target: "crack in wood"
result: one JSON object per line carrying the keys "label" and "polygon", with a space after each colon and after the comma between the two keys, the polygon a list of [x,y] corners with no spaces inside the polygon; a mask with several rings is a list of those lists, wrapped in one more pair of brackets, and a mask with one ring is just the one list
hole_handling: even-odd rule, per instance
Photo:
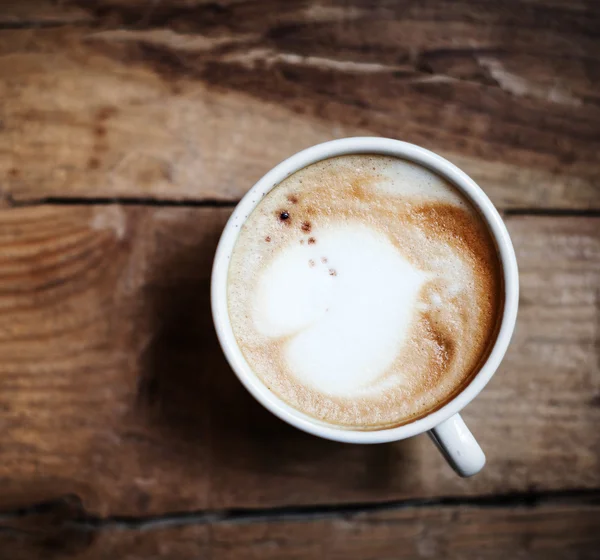
{"label": "crack in wood", "polygon": [[78,20],[18,20],[10,21],[12,20],[0,21],[0,31],[5,30],[47,29],[61,27],[66,25],[73,26],[81,25],[86,26],[90,26],[90,20],[85,18]]}
{"label": "crack in wood", "polygon": [[600,209],[571,209],[549,208],[512,208],[503,210],[502,213],[505,216],[529,216],[562,217],[575,217],[590,218],[600,217]]}
{"label": "crack in wood", "polygon": [[[47,205],[48,206],[109,206],[113,205],[130,206],[162,207],[201,208],[235,208],[241,199],[216,199],[212,198],[190,199],[178,199],[143,197],[47,197],[18,200],[7,193],[4,197],[5,204],[10,208],[17,208]],[[572,217],[593,218],[600,217],[600,208],[580,209],[573,209],[517,207],[518,208],[499,209],[504,217],[519,216]]]}
{"label": "crack in wood", "polygon": [[81,197],[47,197],[32,199],[20,200],[16,200],[9,195],[5,197],[5,201],[10,208],[18,208],[47,205],[48,206],[100,206],[111,205],[134,206],[161,207],[204,208],[233,208],[239,203],[238,199],[229,200],[225,199],[167,199],[147,197],[95,197],[91,198]]}
{"label": "crack in wood", "polygon": [[[268,508],[238,508],[218,510],[201,510],[185,512],[174,512],[145,516],[111,516],[101,517],[85,511],[78,497],[70,496],[17,508],[11,511],[0,512],[0,531],[17,532],[23,534],[36,534],[36,530],[25,529],[5,524],[29,517],[47,516],[55,519],[54,529],[66,529],[90,532],[110,529],[125,530],[146,530],[178,526],[220,524],[240,524],[289,521],[300,522],[331,518],[350,519],[358,515],[411,509],[468,507],[484,509],[519,508],[536,508],[546,506],[600,506],[600,488],[594,489],[575,489],[555,491],[527,492],[517,492],[495,495],[485,495],[468,497],[460,496],[415,499],[370,503],[330,504],[301,506],[288,506]],[[56,523],[57,516],[63,518]]]}

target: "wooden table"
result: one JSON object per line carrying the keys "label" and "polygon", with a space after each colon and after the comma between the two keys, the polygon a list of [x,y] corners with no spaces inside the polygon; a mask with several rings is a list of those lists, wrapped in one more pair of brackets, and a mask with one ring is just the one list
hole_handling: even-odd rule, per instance
{"label": "wooden table", "polygon": [[[471,1],[79,0],[0,1],[0,558],[250,559],[306,558],[599,559],[600,543],[600,2],[579,0]],[[237,199],[271,166],[298,150],[321,141],[352,135],[384,135],[419,143],[440,153],[473,175],[503,213],[519,258],[522,296],[517,332],[500,372],[464,415],[489,456],[485,471],[470,480],[457,478],[425,436],[387,445],[351,446],[319,440],[285,425],[256,404],[231,373],[217,345],[209,312],[209,276],[216,240]]]}

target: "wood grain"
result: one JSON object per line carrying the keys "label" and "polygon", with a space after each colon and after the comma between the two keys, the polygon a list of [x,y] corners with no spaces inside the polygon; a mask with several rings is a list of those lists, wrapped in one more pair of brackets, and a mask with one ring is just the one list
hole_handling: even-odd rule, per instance
{"label": "wood grain", "polygon": [[[91,2],[33,2],[30,9],[8,4],[13,29],[0,30],[0,179],[3,196],[19,200],[53,197],[122,197],[236,200],[275,163],[310,144],[348,135],[383,135],[409,140],[440,152],[470,173],[502,208],[600,209],[600,111],[598,94],[600,82],[600,4],[593,2],[506,2],[486,3],[429,1],[416,3],[351,1],[230,2],[123,0],[98,0]],[[17,28],[38,19],[57,25],[34,30]]]}
{"label": "wood grain", "polygon": [[132,560],[152,558],[187,560],[209,557],[213,560],[252,559],[344,559],[353,560],[443,558],[451,560],[489,560],[501,558],[515,558],[533,560],[597,560],[600,556],[600,509],[597,505],[569,506],[546,505],[534,508],[428,507],[310,518],[278,519],[232,522],[217,522],[210,525],[157,526],[151,531],[139,531],[110,527],[100,532],[76,530],[66,531],[50,525],[12,524],[11,531],[0,535],[1,558],[19,560],[67,556],[74,559],[96,560],[114,558]]}
{"label": "wood grain", "polygon": [[78,496],[86,510],[101,515],[150,515],[173,511],[320,503],[362,502],[455,495],[459,496],[600,486],[600,398],[599,353],[600,218],[509,217],[508,224],[516,246],[522,274],[522,300],[516,336],[501,370],[464,415],[488,454],[488,466],[470,481],[457,478],[425,436],[383,446],[351,446],[320,440],[287,426],[255,403],[227,367],[213,332],[209,308],[209,277],[214,248],[230,209],[44,205],[0,210],[0,488],[0,508],[5,509],[68,495]]}

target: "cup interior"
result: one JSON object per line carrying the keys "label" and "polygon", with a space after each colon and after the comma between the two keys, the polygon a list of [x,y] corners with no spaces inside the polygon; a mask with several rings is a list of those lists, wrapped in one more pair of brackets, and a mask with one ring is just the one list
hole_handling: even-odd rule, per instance
{"label": "cup interior", "polygon": [[[214,260],[211,284],[211,297],[213,317],[217,334],[224,353],[233,370],[242,383],[257,400],[278,417],[300,429],[318,436],[337,441],[353,443],[380,443],[403,439],[427,431],[459,412],[483,389],[497,369],[506,351],[515,326],[518,303],[518,269],[513,246],[507,230],[497,210],[484,192],[470,177],[449,161],[430,151],[410,143],[384,138],[359,137],[331,141],[303,150],[279,164],[260,179],[246,194],[235,209],[222,234]],[[401,426],[371,431],[354,430],[323,423],[291,407],[268,389],[251,369],[238,346],[230,323],[227,302],[227,280],[230,257],[242,225],[263,197],[287,177],[309,165],[328,158],[351,154],[375,154],[396,157],[418,164],[445,178],[467,197],[484,218],[495,241],[503,270],[504,307],[496,340],[486,361],[475,376],[453,399],[429,414]]]}

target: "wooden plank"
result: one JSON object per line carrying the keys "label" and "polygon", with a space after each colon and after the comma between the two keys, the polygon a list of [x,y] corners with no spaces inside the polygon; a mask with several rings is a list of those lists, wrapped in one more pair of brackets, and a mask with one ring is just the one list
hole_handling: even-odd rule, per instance
{"label": "wooden plank", "polygon": [[[1,212],[0,233],[2,268],[0,335],[0,386],[3,434],[0,501],[7,503],[33,503],[65,494],[78,494],[100,512],[168,510],[208,506],[210,448],[207,383],[211,372],[227,373],[217,352],[208,305],[208,278],[215,244],[228,212],[219,211],[149,211],[117,208],[38,208]],[[164,494],[165,503],[154,503],[154,495]]]}
{"label": "wooden plank", "polygon": [[533,508],[479,508],[475,507],[411,508],[391,511],[329,516],[325,518],[271,519],[237,522],[222,522],[210,525],[158,526],[142,531],[111,528],[89,533],[82,531],[60,532],[28,528],[28,532],[0,534],[0,547],[12,560],[48,558],[49,554],[69,554],[69,558],[91,560],[111,558],[126,558],[130,560],[157,558],[231,560],[240,558],[265,560],[287,558],[299,560],[321,558],[347,560],[438,558],[462,560],[500,560],[506,558],[526,558],[530,560],[597,560],[600,556],[600,508],[596,506],[546,506]]}
{"label": "wooden plank", "polygon": [[600,487],[600,391],[599,360],[600,218],[509,217],[508,222],[521,266],[522,302],[517,333],[502,369],[463,414],[487,452],[489,465],[474,479],[458,479],[425,436],[387,445],[357,447],[320,440],[285,425],[252,400],[228,368],[213,333],[209,308],[209,276],[213,252],[230,209],[49,205],[0,210],[0,489],[0,508],[6,509],[67,495],[79,496],[87,510],[102,515],[146,515],[211,508],[256,507],[292,504],[360,502],[456,495]]}
{"label": "wooden plank", "polygon": [[381,135],[401,138],[437,150],[470,173],[501,208],[600,208],[600,131],[600,39],[595,31],[600,23],[599,3],[504,2],[481,5],[466,1],[403,3],[335,2],[325,5],[287,2],[274,9],[268,1],[219,3],[116,0],[77,4],[94,26],[0,30],[0,178],[4,194],[17,200],[50,197],[138,197],[237,200],[269,167],[298,150],[318,142],[349,135]]}
{"label": "wooden plank", "polygon": [[249,559],[302,558],[322,558],[363,560],[385,558],[403,558],[496,559],[522,557],[534,559],[598,559],[598,529],[600,525],[598,508],[567,509],[555,508],[536,510],[487,510],[463,508],[451,508],[439,510],[426,508],[376,514],[368,514],[322,522],[317,520],[307,524],[281,523],[267,523],[237,527],[233,525],[215,527],[212,532],[211,545],[215,558],[230,560],[241,557]]}

